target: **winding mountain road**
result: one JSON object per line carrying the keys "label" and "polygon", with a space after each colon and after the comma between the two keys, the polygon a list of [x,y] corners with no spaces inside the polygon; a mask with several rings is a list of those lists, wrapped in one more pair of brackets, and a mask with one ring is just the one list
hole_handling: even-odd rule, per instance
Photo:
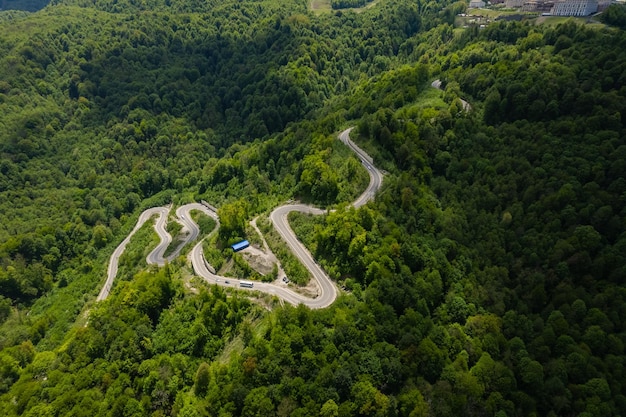
{"label": "winding mountain road", "polygon": [[160,239],[160,243],[147,256],[145,261],[149,264],[155,264],[161,266],[177,257],[184,246],[197,238],[200,232],[199,228],[191,218],[190,213],[193,210],[199,210],[215,219],[219,226],[219,220],[217,214],[202,204],[196,203],[191,203],[178,208],[176,212],[178,219],[177,221],[183,225],[182,231],[188,231],[188,233],[173,253],[166,257],[164,255],[172,239],[171,235],[166,231],[165,227],[167,219],[171,206],[159,207],[150,208],[142,212],[134,228],[115,250],[110,259],[107,274],[107,279],[98,296],[97,301],[105,300],[109,294],[118,270],[119,259],[124,251],[131,238],[143,225],[147,221],[156,215],[158,216],[154,227]]}
{"label": "winding mountain road", "polygon": [[[142,212],[134,228],[115,250],[112,255],[109,262],[108,269],[107,278],[97,298],[97,302],[107,298],[118,270],[119,259],[124,251],[132,236],[140,229],[143,224],[155,215],[159,215],[159,219],[165,217],[169,211],[169,207],[153,207]],[[170,235],[166,232],[168,236]]]}
{"label": "winding mountain road", "polygon": [[[334,283],[315,261],[309,252],[298,239],[288,223],[288,213],[295,211],[316,215],[326,214],[324,210],[315,207],[299,204],[290,204],[277,207],[270,215],[271,222],[294,254],[310,272],[318,285],[319,291],[317,297],[310,298],[295,292],[283,285],[271,283],[254,282],[254,288],[241,288],[239,279],[216,275],[213,268],[209,265],[203,255],[202,240],[196,244],[188,255],[195,273],[211,283],[223,286],[262,292],[276,296],[293,305],[304,304],[311,308],[323,308],[332,304],[336,299],[338,292]],[[108,295],[117,271],[119,259],[131,237],[143,224],[155,215],[159,215],[155,228],[161,240],[159,244],[146,258],[147,263],[160,265],[179,256],[181,250],[188,243],[197,239],[200,230],[190,216],[191,210],[199,210],[215,219],[217,223],[214,232],[219,226],[219,219],[215,211],[202,204],[194,203],[181,206],[176,210],[177,221],[183,225],[183,231],[189,232],[173,253],[166,258],[164,254],[172,239],[164,226],[171,207],[158,207],[149,209],[143,212],[133,230],[114,252],[110,260],[107,280],[98,297],[98,301],[105,299]],[[339,139],[353,150],[370,174],[370,183],[364,192],[351,204],[355,207],[360,207],[372,200],[382,184],[383,174],[373,164],[372,158],[349,139],[351,128],[340,133]]]}
{"label": "winding mountain road", "polygon": [[167,257],[163,256],[171,242],[172,238],[166,230],[164,220],[167,216],[161,216],[155,225],[155,228],[161,240],[158,246],[148,255],[146,260],[148,264],[156,264],[160,266],[164,265],[166,260],[169,262],[178,257],[183,247],[190,242],[196,240],[200,232],[200,230],[196,223],[191,219],[190,212],[193,210],[198,210],[211,217],[219,224],[219,219],[216,213],[200,203],[191,203],[179,207],[176,211],[177,220],[183,227],[181,230],[182,233],[187,233],[185,237],[172,254]]}
{"label": "winding mountain road", "polygon": [[[461,98],[459,98],[459,99],[462,104],[463,110],[466,112],[470,112],[472,109],[472,105],[465,100]],[[443,90],[442,88],[442,84],[441,80],[437,79],[430,83],[432,87],[439,90]]]}
{"label": "winding mountain road", "polygon": [[345,144],[358,156],[362,163],[368,171],[370,178],[369,186],[366,189],[352,204],[356,209],[364,205],[369,201],[373,199],[376,193],[381,187],[383,179],[383,173],[374,166],[373,160],[369,155],[350,140],[349,134],[353,128],[350,128],[343,131],[339,135],[339,139]]}

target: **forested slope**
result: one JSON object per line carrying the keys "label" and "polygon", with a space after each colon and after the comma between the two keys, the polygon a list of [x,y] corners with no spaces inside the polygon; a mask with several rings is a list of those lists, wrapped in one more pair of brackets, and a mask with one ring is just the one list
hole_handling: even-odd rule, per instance
{"label": "forested slope", "polygon": [[[32,15],[4,15],[0,40],[0,320],[0,412],[4,415],[208,415],[571,416],[614,416],[626,414],[625,359],[626,321],[625,172],[626,35],[610,28],[590,29],[569,23],[554,28],[505,23],[455,32],[449,24],[464,5],[389,1],[357,14],[345,11],[323,16],[309,15],[303,2],[82,2],[66,0]],[[146,268],[142,254],[152,238],[147,225],[124,258],[114,292],[106,302],[93,304],[111,251],[128,232],[140,210],[153,205],[205,199],[250,218],[294,197],[339,209],[320,219],[297,215],[291,223],[322,266],[349,290],[332,306],[319,312],[264,302],[271,312],[232,292],[188,286],[189,269],[179,260],[161,270]],[[331,135],[350,122],[356,125],[353,136],[389,174],[376,201],[360,209],[343,209],[367,174],[356,160],[346,155]],[[443,93],[428,86],[436,76],[444,82]],[[464,112],[458,97],[471,101],[472,111]]]}
{"label": "forested slope", "polygon": [[[132,8],[125,14],[94,9],[56,6],[24,19],[13,19],[2,46],[2,127],[0,192],[5,193],[2,226],[3,252],[10,258],[43,263],[43,271],[29,282],[11,283],[10,298],[27,301],[48,290],[62,260],[82,258],[95,225],[107,240],[118,231],[120,216],[134,211],[142,200],[166,189],[205,191],[212,186],[253,175],[246,165],[215,159],[224,156],[233,143],[244,143],[266,137],[319,107],[336,90],[343,90],[359,76],[361,67],[372,73],[385,69],[372,66],[374,57],[393,54],[381,44],[363,45],[360,53],[349,47],[353,38],[332,35],[336,27],[355,26],[357,31],[364,31],[354,15],[313,24],[297,4],[289,6],[289,14],[273,2],[225,5],[209,14],[134,13]],[[290,146],[274,146],[269,142],[261,154],[255,150],[248,167],[256,165],[264,172],[271,160],[270,177],[301,159],[301,154]],[[390,17],[371,26],[370,31],[379,31]],[[280,149],[294,150],[279,159]],[[236,183],[228,185],[235,196]],[[25,279],[20,272],[13,281]],[[252,182],[269,182],[251,177]]]}

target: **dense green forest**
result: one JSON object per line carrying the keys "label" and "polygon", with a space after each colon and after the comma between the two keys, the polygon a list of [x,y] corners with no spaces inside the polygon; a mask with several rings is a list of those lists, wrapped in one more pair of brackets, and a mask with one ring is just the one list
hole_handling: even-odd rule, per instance
{"label": "dense green forest", "polygon": [[[621,29],[565,23],[554,27],[515,22],[495,23],[486,28],[453,28],[454,15],[464,11],[464,2],[385,0],[358,13],[347,10],[318,15],[309,12],[305,1],[58,0],[36,13],[0,12],[0,414],[10,416],[533,416],[626,416],[626,222],[626,35]],[[224,219],[219,239],[241,236],[249,220],[258,215],[266,226],[268,211],[291,198],[336,210],[322,216],[293,215],[291,225],[320,264],[345,290],[333,306],[317,311],[212,286],[195,279],[183,256],[162,269],[145,265],[145,254],[157,241],[149,224],[138,233],[123,256],[111,297],[96,303],[110,255],[146,207],[206,200],[217,206]],[[349,207],[368,173],[334,136],[347,126],[355,126],[352,136],[388,174],[376,200],[357,210]],[[612,8],[603,21],[619,27],[622,9]],[[435,78],[443,81],[442,91],[429,87]],[[460,98],[472,104],[466,112]]]}
{"label": "dense green forest", "polygon": [[613,4],[600,16],[602,21],[608,24],[616,26],[622,29],[626,29],[626,6],[622,4]]}

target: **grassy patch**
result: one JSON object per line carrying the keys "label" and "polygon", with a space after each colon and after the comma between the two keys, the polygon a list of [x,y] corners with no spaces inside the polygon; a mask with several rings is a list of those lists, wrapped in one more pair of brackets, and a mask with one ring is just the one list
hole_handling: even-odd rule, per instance
{"label": "grassy patch", "polygon": [[216,225],[216,221],[211,217],[198,210],[192,210],[190,213],[192,219],[198,226],[200,230],[200,236],[206,235],[210,233],[215,229]]}
{"label": "grassy patch", "polygon": [[248,223],[247,222],[245,229],[246,239],[249,241],[250,245],[256,245],[260,247],[264,246],[263,245],[262,239],[261,237],[254,228],[253,226]]}
{"label": "grassy patch", "polygon": [[519,11],[510,9],[468,9],[467,16],[468,18],[472,18],[468,15],[477,16],[482,16],[492,18],[496,18],[502,16],[518,15],[522,14],[530,17],[538,15],[535,13],[523,12]]}
{"label": "grassy patch", "polygon": [[323,225],[325,221],[323,216],[314,216],[297,212],[291,212],[288,217],[290,226],[307,249],[314,255],[317,251],[317,243],[315,237],[316,225]]}
{"label": "grassy patch", "polygon": [[171,216],[168,220],[166,227],[166,231],[172,236],[172,240],[170,244],[164,253],[164,257],[167,257],[175,251],[184,240],[186,235],[182,233],[183,225],[181,224],[172,217]]}
{"label": "grassy patch", "polygon": [[231,263],[231,267],[228,272],[228,276],[232,276],[240,279],[263,280],[263,276],[252,268],[245,260],[241,253],[233,253],[231,258],[233,262]]}
{"label": "grassy patch", "polygon": [[166,225],[166,231],[171,234],[169,235],[176,236],[181,233],[181,231],[183,227],[182,224],[177,221],[171,216]]}
{"label": "grassy patch", "polygon": [[572,21],[578,24],[585,25],[588,27],[594,27],[601,28],[606,26],[604,24],[597,21],[590,17],[582,17],[560,16],[539,16],[536,20],[536,24],[540,24],[550,26],[556,26],[567,22]]}
{"label": "grassy patch", "polygon": [[[175,251],[184,240],[186,236],[186,234],[181,233],[183,226],[178,222],[172,219],[168,222],[166,229],[173,238],[165,253],[165,258]],[[199,234],[200,238],[211,233],[215,229],[216,223],[214,219],[198,210],[192,210],[190,213],[192,219],[198,226],[200,230]]]}
{"label": "grassy patch", "polygon": [[469,9],[465,16],[455,16],[455,27],[461,27],[469,25],[487,25],[494,22],[498,17],[520,15],[523,21],[537,18],[538,13],[534,12],[526,12],[510,9]]}
{"label": "grassy patch", "polygon": [[442,95],[442,91],[434,88],[426,88],[420,92],[416,100],[416,102],[405,107],[409,109],[416,108],[420,109],[429,108],[442,109],[448,107],[448,104],[443,100]]}
{"label": "grassy patch", "polygon": [[216,246],[217,244],[217,233],[209,239],[206,239],[203,243],[203,250],[204,256],[207,261],[216,271],[222,268],[227,259],[228,259],[223,250]]}
{"label": "grassy patch", "polygon": [[357,8],[332,9],[331,0],[311,0],[309,3],[309,7],[313,12],[322,13],[346,11],[353,11],[358,13],[366,9],[374,6],[379,0],[374,0],[365,4],[363,7]]}
{"label": "grassy patch", "polygon": [[121,280],[131,280],[134,275],[147,267],[146,258],[150,252],[159,242],[159,238],[154,229],[154,216],[150,220],[145,222],[143,226],[132,236],[122,255],[119,260],[119,267],[116,281]]}

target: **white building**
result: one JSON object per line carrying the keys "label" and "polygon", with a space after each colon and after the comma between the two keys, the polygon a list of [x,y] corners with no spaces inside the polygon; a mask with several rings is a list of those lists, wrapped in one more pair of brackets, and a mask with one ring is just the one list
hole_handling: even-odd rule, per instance
{"label": "white building", "polygon": [[505,2],[505,6],[506,8],[515,9],[521,8],[523,4],[524,0],[506,0]]}
{"label": "white building", "polygon": [[558,0],[554,5],[550,13],[555,16],[588,16],[598,11],[598,0]]}

